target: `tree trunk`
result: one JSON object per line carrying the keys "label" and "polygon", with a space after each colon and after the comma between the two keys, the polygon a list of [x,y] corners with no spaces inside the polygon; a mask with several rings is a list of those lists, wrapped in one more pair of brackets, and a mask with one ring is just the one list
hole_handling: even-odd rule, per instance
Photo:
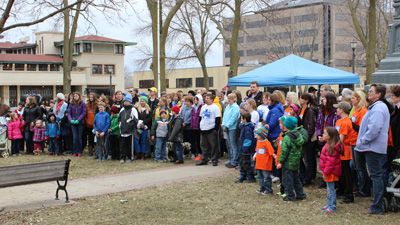
{"label": "tree trunk", "polygon": [[369,3],[370,3],[368,13],[368,40],[366,56],[366,84],[370,84],[372,76],[373,75],[371,74],[375,72],[375,64],[376,42],[377,38],[376,29],[377,24],[376,21],[376,0],[370,0]]}
{"label": "tree trunk", "polygon": [[204,87],[204,89],[205,87],[208,91],[210,87],[209,84],[209,78],[206,64],[205,55],[201,55],[203,56],[198,57],[201,67],[203,75],[203,79],[204,79],[203,83]]}
{"label": "tree trunk", "polygon": [[160,1],[158,0],[146,0],[148,9],[150,13],[152,26],[152,41],[153,51],[152,49],[153,54],[152,59],[151,68],[154,78],[154,83],[155,87],[158,87],[158,81],[157,77],[158,71],[158,43],[157,39],[159,34],[157,31],[158,31],[159,21],[159,15],[160,15],[157,10],[157,1]]}
{"label": "tree trunk", "polygon": [[[69,37],[70,24],[69,19],[70,13],[70,9],[66,9],[63,13],[64,19],[64,32],[63,59],[63,90],[64,94],[72,93],[71,92],[71,67],[69,59],[70,59],[70,49],[69,44],[70,46]],[[64,5],[68,5],[68,0],[63,0]]]}
{"label": "tree trunk", "polygon": [[238,46],[238,39],[241,23],[241,7],[242,1],[240,0],[235,0],[234,23],[233,21],[233,23],[232,34],[229,45],[230,45],[230,66],[228,74],[228,78],[230,78],[237,75],[238,73],[238,67],[240,56],[239,57]]}

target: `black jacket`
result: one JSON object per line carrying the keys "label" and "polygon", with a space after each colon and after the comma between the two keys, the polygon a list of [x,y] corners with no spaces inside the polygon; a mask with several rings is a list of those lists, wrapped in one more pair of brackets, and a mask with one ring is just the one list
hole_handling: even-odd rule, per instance
{"label": "black jacket", "polygon": [[400,109],[397,107],[396,106],[392,114],[391,115],[390,123],[392,132],[393,141],[394,147],[396,151],[400,149]]}
{"label": "black jacket", "polygon": [[183,137],[182,128],[183,120],[181,117],[177,116],[171,119],[168,125],[169,125],[168,130],[169,135],[168,140],[170,142],[178,142],[182,143],[183,141]]}
{"label": "black jacket", "polygon": [[139,120],[142,120],[144,125],[145,125],[150,129],[152,125],[152,116],[151,112],[146,113],[148,112],[145,110],[142,112],[141,113],[138,109],[138,114]]}
{"label": "black jacket", "polygon": [[[262,104],[263,94],[262,90],[261,92],[260,90],[253,99],[254,99],[257,105],[257,107]],[[246,97],[251,98],[252,94],[250,92],[249,95]]]}
{"label": "black jacket", "polygon": [[34,122],[39,119],[42,119],[43,114],[40,106],[35,105],[31,107],[25,107],[24,110],[23,115],[23,119],[28,127],[31,124],[29,123]]}
{"label": "black jacket", "polygon": [[132,106],[126,106],[125,105],[124,110],[120,111],[119,115],[120,127],[120,131],[122,135],[125,134],[134,134],[137,128],[137,124],[138,120],[137,118],[131,118],[131,114],[132,110],[137,110]]}
{"label": "black jacket", "polygon": [[300,125],[302,125],[305,130],[307,130],[309,136],[309,140],[311,140],[314,135],[316,126],[316,122],[318,109],[317,108],[312,106],[308,106],[305,110],[305,111],[300,121]]}

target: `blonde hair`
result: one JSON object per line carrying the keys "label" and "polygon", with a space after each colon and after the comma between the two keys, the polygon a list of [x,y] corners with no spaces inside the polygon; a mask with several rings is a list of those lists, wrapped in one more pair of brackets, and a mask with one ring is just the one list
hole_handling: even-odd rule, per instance
{"label": "blonde hair", "polygon": [[228,97],[227,95],[228,99],[234,100],[236,103],[237,99],[237,95],[234,93],[230,93],[229,95],[228,93]]}
{"label": "blonde hair", "polygon": [[247,101],[247,105],[248,103],[254,111],[255,109],[256,111],[257,107],[256,103],[254,99],[248,99]]}
{"label": "blonde hair", "polygon": [[280,104],[285,105],[286,101],[286,98],[284,92],[279,90],[276,90],[272,93],[277,95],[279,99],[279,103],[282,103]]}
{"label": "blonde hair", "polygon": [[351,95],[359,100],[359,102],[357,106],[358,108],[367,107],[368,105],[366,98],[366,96],[364,92],[359,90],[358,91],[354,91]]}
{"label": "blonde hair", "polygon": [[294,104],[298,104],[298,97],[297,93],[293,92],[288,92],[286,97],[290,102]]}

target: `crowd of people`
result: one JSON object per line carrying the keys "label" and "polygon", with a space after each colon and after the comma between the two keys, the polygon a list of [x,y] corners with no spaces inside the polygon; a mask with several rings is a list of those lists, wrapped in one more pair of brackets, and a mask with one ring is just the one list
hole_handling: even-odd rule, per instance
{"label": "crowd of people", "polygon": [[300,94],[276,90],[271,93],[261,91],[258,83],[254,81],[244,96],[239,91],[226,88],[220,91],[200,89],[195,91],[171,93],[162,92],[159,98],[157,88],[151,88],[145,93],[133,88],[125,93],[118,91],[112,96],[107,96],[90,93],[83,98],[77,91],[67,95],[58,92],[56,101],[51,100],[48,106],[42,105],[38,96],[28,96],[25,102],[19,103],[15,111],[9,112],[8,137],[12,143],[11,154],[18,155],[25,149],[26,154],[42,154],[47,145],[49,155],[69,154],[81,158],[83,150],[87,148],[89,155],[100,161],[107,160],[118,160],[122,163],[152,158],[157,162],[170,162],[181,165],[188,156],[195,160],[198,166],[207,165],[210,161],[213,166],[218,166],[222,156],[227,155],[226,167],[239,169],[238,183],[254,183],[258,177],[260,188],[256,191],[263,195],[273,194],[272,182],[280,182],[280,189],[278,193],[284,201],[291,201],[307,199],[303,187],[317,182],[317,160],[319,154],[319,167],[323,176],[323,182],[319,183],[320,187],[327,188],[327,204],[321,210],[326,213],[336,212],[336,199],[342,199],[342,203],[352,203],[356,197],[374,197],[368,213],[379,214],[384,212],[383,198],[388,181],[391,161],[398,156],[400,149],[400,86],[391,86],[389,91],[385,85],[372,84],[368,92],[345,89],[338,95],[327,85],[322,85],[319,91],[311,86],[306,93]]}

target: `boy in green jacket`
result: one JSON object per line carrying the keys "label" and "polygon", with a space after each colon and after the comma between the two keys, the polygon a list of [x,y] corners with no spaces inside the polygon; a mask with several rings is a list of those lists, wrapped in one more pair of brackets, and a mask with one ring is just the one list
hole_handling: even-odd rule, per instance
{"label": "boy in green jacket", "polygon": [[287,201],[302,200],[306,198],[306,196],[303,190],[303,187],[299,177],[299,168],[302,151],[302,146],[304,143],[304,138],[300,132],[296,129],[298,122],[297,118],[291,116],[284,118],[282,118],[284,126],[285,134],[282,142],[279,163],[277,166],[278,169],[282,168],[283,183],[285,194],[282,200]]}
{"label": "boy in green jacket", "polygon": [[110,151],[108,152],[111,152],[111,159],[114,160],[119,160],[120,158],[120,154],[119,139],[120,133],[119,122],[118,109],[116,106],[112,106],[110,111],[111,113],[111,123],[109,131]]}

